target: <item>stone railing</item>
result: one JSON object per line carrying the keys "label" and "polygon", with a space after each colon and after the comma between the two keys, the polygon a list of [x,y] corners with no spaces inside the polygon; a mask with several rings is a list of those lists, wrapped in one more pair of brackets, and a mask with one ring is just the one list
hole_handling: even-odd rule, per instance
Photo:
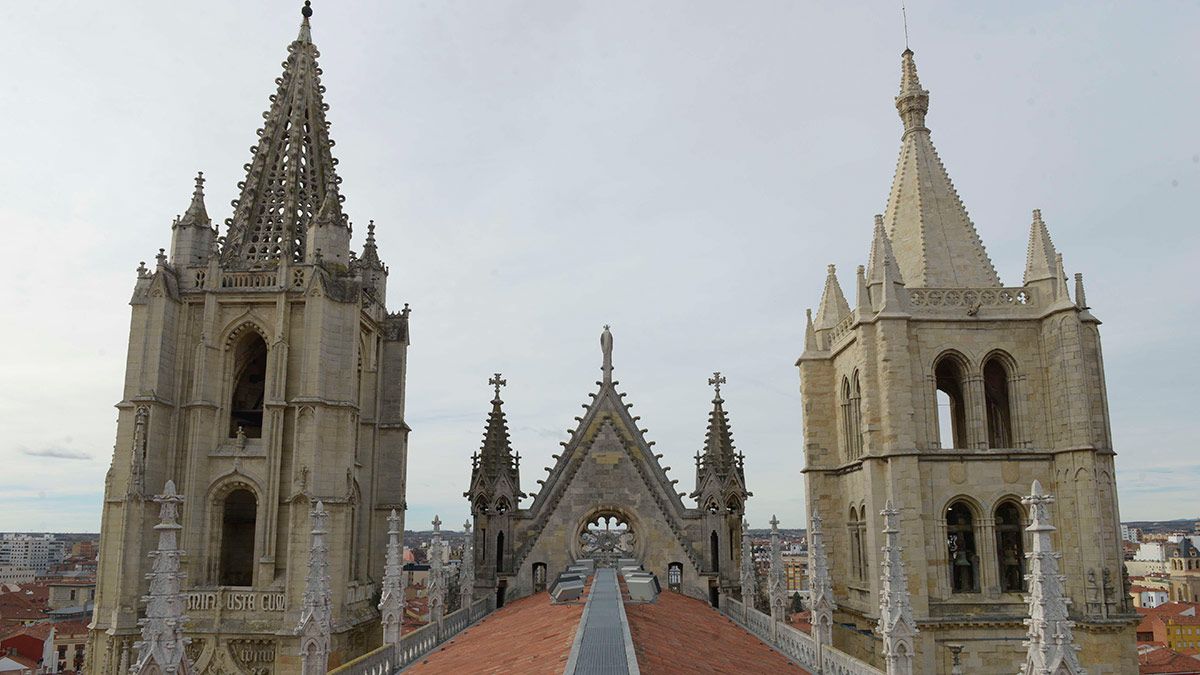
{"label": "stone railing", "polygon": [[417,661],[440,644],[448,640],[494,610],[494,598],[489,596],[475,601],[469,607],[460,609],[445,616],[440,625],[431,623],[403,635],[396,645],[384,645],[333,670],[329,671],[329,675],[390,675]]}
{"label": "stone railing", "polygon": [[1032,288],[1020,287],[969,289],[957,288],[908,288],[910,302],[913,307],[934,308],[959,308],[976,309],[988,307],[993,308],[1018,308],[1035,306],[1035,296]]}
{"label": "stone railing", "polygon": [[276,271],[251,271],[247,272],[222,272],[220,287],[224,289],[274,289],[278,284],[278,275]]}
{"label": "stone railing", "polygon": [[854,324],[855,318],[854,313],[850,313],[831,329],[828,338],[829,342],[828,346],[831,348],[840,341],[842,337],[849,333],[852,325]]}
{"label": "stone railing", "polygon": [[727,596],[721,596],[720,611],[763,641],[787,656],[814,675],[884,675],[881,670],[841,652],[830,645],[821,645],[809,635],[785,623],[773,621],[772,617]]}

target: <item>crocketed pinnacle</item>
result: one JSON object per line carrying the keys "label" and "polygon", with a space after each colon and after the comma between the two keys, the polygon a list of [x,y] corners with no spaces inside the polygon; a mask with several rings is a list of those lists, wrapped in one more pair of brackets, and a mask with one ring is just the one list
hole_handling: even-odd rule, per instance
{"label": "crocketed pinnacle", "polygon": [[211,227],[211,219],[207,213],[204,198],[204,181],[203,172],[198,172],[195,181],[195,185],[191,201],[183,216],[177,222],[175,227]]}
{"label": "crocketed pinnacle", "polygon": [[[514,488],[519,489],[519,471],[511,445],[506,417],[502,407],[503,403],[499,394],[499,388],[503,384],[496,384],[496,391],[492,402],[492,408],[489,414],[480,453],[478,469],[486,481],[492,482],[507,474]],[[496,377],[493,382],[505,382]]]}
{"label": "crocketed pinnacle", "polygon": [[833,328],[846,316],[850,313],[850,308],[838,281],[835,266],[831,264],[827,266],[827,275],[823,292],[814,321],[815,330],[823,330]]}
{"label": "crocketed pinnacle", "polygon": [[362,250],[362,254],[358,260],[359,267],[369,267],[377,269],[383,269],[384,267],[379,257],[375,236],[375,225],[373,220],[370,220],[367,228],[367,236]]}
{"label": "crocketed pinnacle", "polygon": [[1055,278],[1057,252],[1050,237],[1047,227],[1043,221],[1040,209],[1034,209],[1027,251],[1027,262],[1023,281],[1027,285],[1031,282]]}
{"label": "crocketed pinnacle", "polygon": [[889,276],[894,282],[903,283],[903,277],[898,266],[892,246],[884,224],[883,216],[877,214],[874,218],[874,226],[872,242],[867,267],[867,284],[872,285],[883,283],[885,276]]}
{"label": "crocketed pinnacle", "polygon": [[884,219],[900,269],[909,287],[983,288],[1000,286],[1000,281],[981,241],[931,141],[929,129],[925,125],[925,116],[928,109],[929,93],[921,87],[911,49],[903,52],[900,94],[896,98],[896,106],[904,125],[901,149]]}
{"label": "crocketed pinnacle", "polygon": [[[700,475],[713,470],[721,477],[728,476],[732,470],[741,473],[741,467],[736,455],[729,418],[723,406],[724,402],[720,392],[720,385],[726,381],[719,373],[714,373],[714,377],[708,381],[716,387],[705,438],[705,447],[699,471]],[[698,485],[703,481],[698,480]]]}
{"label": "crocketed pinnacle", "polygon": [[330,137],[318,63],[319,52],[312,41],[310,24],[311,8],[306,4],[298,37],[289,46],[281,77],[275,79],[278,87],[264,116],[265,123],[258,132],[259,140],[253,148],[251,161],[245,165],[247,176],[239,185],[240,195],[234,202],[234,215],[227,221],[228,229],[222,257],[224,261],[255,264],[281,258],[303,262],[308,225],[331,196],[329,219],[340,225],[345,224],[335,167],[337,163],[330,150],[334,144]]}

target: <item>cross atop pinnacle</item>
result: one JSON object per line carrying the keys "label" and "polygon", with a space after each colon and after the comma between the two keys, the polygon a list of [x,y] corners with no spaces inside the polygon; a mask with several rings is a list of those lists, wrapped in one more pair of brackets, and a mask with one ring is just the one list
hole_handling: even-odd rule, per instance
{"label": "cross atop pinnacle", "polygon": [[489,380],[488,383],[494,387],[495,395],[493,402],[499,402],[500,398],[500,388],[507,385],[507,380],[502,378],[501,373],[496,372]]}
{"label": "cross atop pinnacle", "polygon": [[779,522],[777,518],[773,513],[771,520],[768,522],[771,526],[772,532],[778,532],[778,528]]}
{"label": "cross atop pinnacle", "polygon": [[708,384],[714,387],[715,393],[714,401],[721,401],[720,390],[721,385],[727,383],[727,378],[721,375],[720,371],[714,371],[713,376],[708,379]]}
{"label": "cross atop pinnacle", "polygon": [[440,527],[442,522],[439,516],[435,514],[435,518],[431,521],[434,528],[434,533],[440,533]]}

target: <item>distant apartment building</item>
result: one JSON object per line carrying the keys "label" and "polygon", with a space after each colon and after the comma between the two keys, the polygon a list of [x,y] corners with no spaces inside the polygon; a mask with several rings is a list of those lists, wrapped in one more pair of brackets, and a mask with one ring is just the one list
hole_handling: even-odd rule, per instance
{"label": "distant apartment building", "polygon": [[1134,543],[1139,543],[1141,539],[1141,529],[1122,524],[1120,527],[1121,536],[1122,540]]}
{"label": "distant apartment building", "polygon": [[1130,588],[1130,593],[1135,607],[1140,608],[1151,609],[1168,602],[1169,594],[1167,590],[1163,588],[1159,588],[1135,583]]}
{"label": "distant apartment building", "polygon": [[0,584],[18,584],[27,583],[33,581],[36,575],[34,571],[30,568],[7,564],[0,564]]}
{"label": "distant apartment building", "polygon": [[785,576],[786,589],[789,596],[793,593],[800,592],[804,597],[807,593],[808,587],[806,568],[807,568],[807,552],[800,552],[796,550],[782,554],[782,559]]}
{"label": "distant apartment building", "polygon": [[1179,542],[1163,541],[1142,541],[1132,560],[1125,563],[1130,576],[1144,576],[1168,573],[1168,559],[1179,554]]}
{"label": "distant apartment building", "polygon": [[59,540],[52,534],[38,534],[6,533],[0,537],[0,564],[31,569],[37,574],[42,574],[52,565],[59,562],[65,557],[66,543]]}

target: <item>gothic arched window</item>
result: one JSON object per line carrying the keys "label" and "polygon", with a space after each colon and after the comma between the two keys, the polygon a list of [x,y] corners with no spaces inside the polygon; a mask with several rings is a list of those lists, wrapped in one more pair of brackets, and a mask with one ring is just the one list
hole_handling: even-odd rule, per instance
{"label": "gothic arched window", "polygon": [[848,525],[850,544],[851,568],[852,578],[862,581],[866,577],[864,565],[862,526],[857,509],[852,506],[850,510]]}
{"label": "gothic arched window", "polygon": [[496,557],[495,559],[497,572],[503,572],[504,568],[504,549],[505,535],[503,531],[502,531],[497,534],[496,543]]}
{"label": "gothic arched window", "polygon": [[532,575],[533,589],[535,593],[546,590],[547,584],[547,567],[545,563],[541,562],[533,563],[532,570]]}
{"label": "gothic arched window", "polygon": [[988,437],[988,448],[1013,448],[1012,417],[1009,390],[1009,372],[999,357],[992,357],[984,364],[983,373]]}
{"label": "gothic arched window", "polygon": [[257,333],[251,332],[238,345],[235,359],[234,382],[230,406],[229,438],[237,437],[240,428],[246,438],[262,438],[263,408],[267,362],[267,345]]}
{"label": "gothic arched window", "polygon": [[842,440],[847,460],[854,459],[852,440],[851,389],[848,377],[843,376],[840,391],[840,406],[842,418]]}
{"label": "gothic arched window", "polygon": [[719,543],[719,537],[717,532],[713,530],[710,535],[710,555],[713,572],[720,572]]}
{"label": "gothic arched window", "polygon": [[224,499],[222,505],[221,536],[221,545],[219,561],[219,584],[226,586],[251,586],[253,582],[253,563],[257,508],[256,497],[247,489],[234,489]]}
{"label": "gothic arched window", "polygon": [[1017,505],[1009,500],[997,507],[995,514],[997,552],[1001,591],[1015,593],[1025,591],[1024,576],[1024,546],[1022,529],[1023,523],[1021,511]]}
{"label": "gothic arched window", "polygon": [[862,453],[861,398],[860,377],[856,369],[850,381],[848,404],[849,422],[848,447],[850,452],[850,459],[858,459]]}
{"label": "gothic arched window", "polygon": [[953,593],[964,593],[977,592],[979,588],[979,569],[976,542],[974,530],[974,515],[970,507],[963,501],[957,501],[948,508],[946,518],[948,537],[947,541],[951,583]]}
{"label": "gothic arched window", "polygon": [[939,434],[939,446],[944,449],[968,449],[966,406],[965,397],[965,373],[962,365],[956,357],[944,356],[935,365],[935,375],[937,406],[937,419]]}
{"label": "gothic arched window", "polygon": [[683,567],[682,563],[678,562],[672,562],[668,564],[667,573],[667,577],[668,587],[672,590],[679,591],[681,587]]}
{"label": "gothic arched window", "polygon": [[501,497],[496,504],[496,512],[498,515],[502,515],[506,513],[510,508],[509,502],[506,497]]}

